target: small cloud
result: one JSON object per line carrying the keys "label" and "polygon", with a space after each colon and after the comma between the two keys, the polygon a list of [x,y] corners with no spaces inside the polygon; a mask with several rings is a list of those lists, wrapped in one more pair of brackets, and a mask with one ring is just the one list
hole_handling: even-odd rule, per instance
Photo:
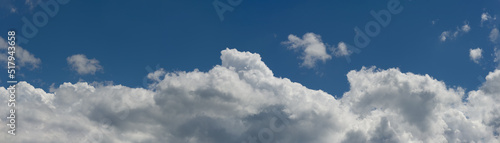
{"label": "small cloud", "polygon": [[498,38],[499,32],[498,27],[497,29],[496,27],[492,29],[490,33],[489,38],[491,42],[496,43],[496,42]]}
{"label": "small cloud", "polygon": [[444,42],[445,41],[447,40],[450,35],[450,31],[445,31],[441,33],[440,37],[440,41]]}
{"label": "small cloud", "polygon": [[487,21],[492,18],[491,17],[487,12],[486,12],[484,13],[482,13],[481,18],[481,22]]}
{"label": "small cloud", "polygon": [[434,19],[436,20],[432,20],[431,23],[433,25],[438,24],[436,23],[440,20],[438,19]]}
{"label": "small cloud", "polygon": [[482,50],[481,48],[477,48],[475,49],[470,49],[470,53],[469,55],[471,60],[478,64],[479,64],[479,61],[482,57]]}
{"label": "small cloud", "polygon": [[352,54],[352,50],[351,52],[347,47],[347,45],[343,42],[339,42],[337,48],[334,49],[334,55],[338,57],[341,56],[348,56]]}
{"label": "small cloud", "polygon": [[445,42],[443,41],[450,40],[457,38],[459,36],[465,34],[463,33],[468,33],[471,29],[471,28],[468,23],[467,20],[464,25],[460,27],[457,26],[456,30],[454,31],[446,31],[442,32],[440,36],[439,37],[440,41]]}
{"label": "small cloud", "polygon": [[459,33],[459,31],[455,31],[453,34],[453,38],[457,37]]}
{"label": "small cloud", "polygon": [[[15,55],[17,67],[25,67],[29,65],[28,69],[34,69],[38,68],[41,63],[41,59],[37,58],[32,54],[31,53],[20,46],[16,46],[15,51]],[[0,56],[0,61],[3,63],[7,63],[8,59],[8,53],[7,55],[8,46],[6,41],[1,37],[0,38],[0,51],[6,51],[1,53]]]}
{"label": "small cloud", "polygon": [[36,6],[42,1],[40,0],[26,0],[25,3],[25,5],[29,6],[29,7],[32,11],[35,7]]}
{"label": "small cloud", "polygon": [[487,12],[485,12],[481,14],[481,26],[483,26],[483,23],[487,22],[491,22],[490,23],[495,20],[496,20],[496,16],[492,16]]}
{"label": "small cloud", "polygon": [[462,31],[466,33],[470,31],[471,28],[470,27],[467,22],[466,24],[464,24],[461,28]]}
{"label": "small cloud", "polygon": [[18,10],[14,7],[12,7],[10,11],[12,13],[16,13],[17,11]]}
{"label": "small cloud", "polygon": [[485,21],[487,21],[492,18],[487,12],[483,13],[481,15],[481,27]]}
{"label": "small cloud", "polygon": [[327,53],[325,44],[321,41],[321,36],[313,33],[307,33],[303,35],[302,39],[294,35],[290,34],[288,37],[288,41],[283,42],[283,44],[288,45],[288,48],[294,50],[303,52],[301,57],[300,57],[303,61],[300,65],[307,68],[311,68],[315,67],[316,63],[319,61],[327,62],[325,61],[333,58]]}
{"label": "small cloud", "polygon": [[94,75],[96,71],[99,71],[103,69],[98,60],[94,59],[88,59],[85,55],[81,54],[77,54],[67,58],[68,65],[69,64],[72,68],[73,70],[77,71],[77,73],[81,75],[90,74]]}
{"label": "small cloud", "polygon": [[158,70],[148,74],[147,77],[147,78],[158,82],[162,80],[162,76],[163,78],[166,74],[165,70],[162,68],[161,68]]}

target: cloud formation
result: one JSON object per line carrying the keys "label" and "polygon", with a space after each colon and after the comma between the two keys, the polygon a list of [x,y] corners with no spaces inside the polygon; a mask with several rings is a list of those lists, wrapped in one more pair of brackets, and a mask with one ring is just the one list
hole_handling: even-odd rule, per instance
{"label": "cloud formation", "polygon": [[81,54],[75,54],[77,55],[73,55],[67,58],[67,62],[69,66],[79,74],[81,75],[90,74],[94,75],[94,73],[103,69],[98,60],[94,59],[88,59],[85,55]]}
{"label": "cloud formation", "polygon": [[[30,69],[34,69],[38,68],[41,63],[41,59],[37,58],[32,54],[31,53],[20,46],[17,45],[16,48],[15,53],[16,61],[17,67],[26,67]],[[8,52],[7,54],[8,46],[7,41],[1,37],[0,38],[0,51],[2,51],[2,54],[0,54],[0,62],[5,63],[9,62],[8,61]]]}
{"label": "cloud formation", "polygon": [[283,42],[283,44],[287,45],[289,49],[291,49],[302,52],[302,56],[300,57],[303,61],[300,65],[308,68],[312,68],[315,67],[317,62],[320,61],[326,62],[328,60],[332,58],[327,52],[326,49],[327,49],[325,45],[322,41],[320,36],[316,34],[312,33],[307,33],[303,35],[302,39],[294,35],[290,34],[288,37],[288,41]]}
{"label": "cloud formation", "polygon": [[482,57],[482,50],[481,48],[478,48],[474,49],[470,49],[470,53],[469,55],[471,60],[475,62],[475,63],[479,63],[479,61]]}
{"label": "cloud formation", "polygon": [[[42,140],[48,142],[183,142],[191,143],[250,142],[322,143],[344,142],[499,142],[498,134],[500,130],[500,96],[500,69],[489,73],[484,84],[477,90],[470,91],[466,100],[462,100],[466,93],[462,88],[452,88],[428,75],[404,73],[395,68],[384,70],[373,67],[350,71],[347,76],[351,89],[339,99],[323,91],[310,89],[289,79],[276,77],[261,59],[260,55],[248,52],[241,52],[234,49],[226,49],[221,52],[222,65],[218,65],[206,72],[197,71],[168,73],[161,71],[149,76],[157,81],[152,89],[134,88],[118,85],[94,85],[83,82],[61,84],[50,93],[24,82],[17,83],[18,93],[18,135],[14,138],[6,134],[0,134],[0,138],[15,142],[37,142]],[[0,87],[0,100],[7,100],[7,89]],[[0,106],[0,114],[7,115],[7,106]],[[0,130],[7,130],[7,126],[0,126]]]}

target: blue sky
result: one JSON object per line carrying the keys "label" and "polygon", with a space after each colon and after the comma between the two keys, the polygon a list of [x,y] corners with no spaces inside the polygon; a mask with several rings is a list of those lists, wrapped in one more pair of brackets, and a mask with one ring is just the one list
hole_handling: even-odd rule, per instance
{"label": "blue sky", "polygon": [[[143,94],[151,99],[144,101],[160,105],[165,101],[163,114],[180,107],[166,101],[182,100],[177,92],[185,89],[200,89],[200,97],[219,93],[244,101],[262,101],[262,104],[238,103],[245,107],[228,109],[247,109],[236,117],[220,115],[226,120],[239,119],[260,125],[249,120],[262,118],[277,107],[268,107],[266,102],[280,104],[286,109],[299,109],[296,114],[304,115],[311,110],[326,114],[318,114],[318,120],[324,119],[326,125],[342,125],[342,122],[332,122],[328,114],[341,115],[357,122],[344,124],[350,126],[339,130],[353,132],[335,134],[336,142],[353,140],[358,132],[350,127],[361,125],[371,125],[358,133],[375,143],[378,139],[372,132],[387,128],[389,121],[401,125],[393,130],[411,133],[415,138],[398,137],[400,141],[440,142],[444,138],[450,141],[457,138],[461,141],[497,141],[500,125],[482,124],[500,120],[500,117],[490,119],[473,113],[494,113],[488,109],[499,108],[496,104],[480,100],[500,93],[497,82],[500,77],[500,40],[498,36],[500,0],[478,0],[474,1],[456,0],[399,0],[400,13],[391,13],[391,19],[387,26],[380,27],[380,32],[370,37],[370,44],[356,52],[351,48],[342,48],[341,43],[355,46],[356,26],[366,33],[365,26],[377,21],[370,11],[378,13],[390,9],[387,4],[398,0],[374,1],[353,0],[331,1],[261,1],[241,0],[240,4],[229,3],[237,0],[193,1],[170,0],[130,1],[76,0],[43,0],[39,6],[39,0],[0,0],[0,37],[6,39],[7,31],[14,30],[28,41],[17,41],[21,48],[18,62],[25,62],[16,73],[22,89],[26,88],[26,95],[39,94],[44,101],[54,101],[54,107],[63,108],[72,100],[60,101],[53,91],[81,98],[85,104],[87,100],[80,96],[88,93],[72,93],[72,89],[96,90],[94,94],[90,94],[88,104],[93,105],[92,95],[107,95],[123,88],[124,99],[130,93]],[[464,126],[456,129],[466,134],[458,137],[426,137],[420,132],[429,131],[429,136],[441,134],[440,130],[426,129],[437,125],[448,112],[422,109],[424,119],[414,122],[408,119],[415,115],[404,113],[421,113],[415,108],[429,104],[423,100],[427,93],[417,94],[420,98],[400,96],[399,92],[409,95],[421,89],[436,95],[436,106],[450,102],[450,111],[464,112],[464,124],[484,129],[469,137]],[[239,74],[254,74],[255,70],[271,83],[283,83],[283,86],[265,85],[245,76],[240,75],[240,79],[252,86],[239,87],[241,81],[228,78],[215,73],[226,73],[228,77]],[[39,14],[48,15],[45,23],[35,23],[37,32],[31,36],[24,35],[25,17],[30,23]],[[208,101],[186,101],[177,103],[193,103],[193,109],[205,110],[221,108]],[[365,105],[356,100],[373,94],[388,99]],[[120,119],[112,118],[113,128],[133,122],[136,118]],[[337,104],[352,103],[349,114],[336,110]],[[50,13],[43,8],[47,1],[57,5],[58,12]],[[283,97],[282,103],[273,97],[265,101],[260,100],[263,93],[276,93],[276,97]],[[97,113],[86,116],[90,123],[81,123],[90,127],[101,114]],[[211,138],[215,142],[234,141],[246,137],[226,139],[223,135]],[[355,117],[379,111],[385,115],[373,114],[374,120]],[[158,119],[162,127],[181,126],[186,124],[162,122]],[[214,3],[233,10],[218,13]],[[313,100],[308,97],[295,96],[296,92],[319,96]],[[276,138],[286,142],[296,137],[312,137],[312,133],[290,138]],[[155,142],[169,136],[154,135],[154,139],[146,141]],[[86,84],[86,83],[113,83],[103,87]],[[258,129],[240,131],[246,134],[257,134]],[[110,141],[128,132],[123,132],[103,140]],[[303,104],[285,93],[290,93],[305,103],[303,107],[295,106]],[[221,84],[235,89],[235,91],[220,89]],[[258,113],[252,107],[270,109]],[[226,128],[226,124],[214,120],[214,124]],[[130,112],[142,111],[142,103],[131,108],[141,108]],[[6,84],[7,76],[1,76],[0,83]],[[196,92],[186,92],[187,96],[199,96]],[[255,92],[255,98],[248,99],[247,94]],[[412,100],[417,104],[403,105],[408,100]],[[452,127],[447,117],[443,119],[447,126]],[[273,71],[274,77],[270,79],[267,71]],[[155,113],[151,118],[158,117],[155,110],[144,114]],[[308,56],[313,60],[310,64],[305,64]],[[41,88],[43,92],[36,90],[31,91],[30,87]],[[309,138],[302,138],[297,141],[310,142]],[[294,133],[306,133],[311,130],[305,129]],[[148,85],[158,86],[156,90],[149,89]],[[464,108],[455,107],[455,103],[463,104]],[[183,85],[177,90],[169,89],[178,85]],[[492,97],[490,101],[500,101],[500,98]],[[292,82],[274,78],[289,78]],[[369,87],[380,84],[387,84],[376,88]],[[192,135],[198,140],[205,136]],[[180,141],[175,138],[168,138],[173,142]],[[207,106],[194,106],[197,102]],[[394,107],[389,105],[384,102],[395,103]],[[395,101],[402,101],[401,108]],[[336,96],[333,100],[324,96]],[[332,101],[333,105],[320,101]],[[325,111],[323,107],[328,107],[332,111]],[[318,129],[318,133],[330,131]],[[161,76],[168,77],[163,79],[154,79]],[[196,77],[205,77],[210,79],[196,79]],[[283,109],[283,113],[294,113]],[[184,132],[169,134],[176,136]],[[456,118],[462,122],[462,115]],[[0,42],[0,50],[5,51]],[[0,88],[0,94],[6,89]],[[402,117],[394,117],[395,113]],[[233,72],[225,71],[232,68]],[[101,107],[107,109],[107,104]],[[303,87],[293,83],[300,83]]]}
{"label": "blue sky", "polygon": [[[318,1],[313,3],[302,1],[244,1],[239,5],[233,7],[234,11],[228,11],[223,14],[224,20],[220,20],[211,1],[200,2],[190,1],[152,1],[143,3],[130,1],[117,2],[92,0],[88,1],[74,1],[62,6],[55,17],[51,18],[46,26],[39,28],[38,34],[27,43],[20,45],[42,60],[40,68],[32,70],[23,69],[21,73],[25,75],[21,80],[32,81],[45,89],[52,83],[58,84],[69,81],[75,82],[81,79],[88,81],[108,81],[134,87],[143,87],[142,80],[147,74],[146,66],[154,67],[158,65],[168,71],[190,71],[196,69],[206,71],[219,63],[218,53],[227,47],[245,51],[260,53],[266,63],[278,77],[286,77],[313,89],[320,89],[335,95],[339,95],[348,90],[346,75],[348,71],[359,69],[363,66],[376,66],[383,69],[397,67],[403,71],[421,74],[428,74],[453,86],[459,86],[469,89],[475,89],[482,83],[477,77],[483,77],[497,65],[493,61],[494,44],[487,39],[491,29],[485,25],[481,27],[481,14],[486,12],[493,16],[499,13],[498,9],[499,1],[432,1],[428,0],[416,1],[401,1],[401,6],[405,9],[399,14],[393,15],[391,21],[370,43],[361,53],[351,55],[352,62],[348,63],[344,58],[334,58],[324,63],[320,62],[312,69],[300,67],[299,53],[289,50],[282,44],[289,34],[301,36],[306,33],[311,32],[320,35],[324,43],[336,46],[338,42],[343,41],[353,45],[354,27],[363,27],[367,22],[375,20],[368,12],[386,9],[386,3],[358,1]],[[71,71],[65,59],[73,54],[83,54],[90,58],[98,59],[104,70],[93,75],[78,75]],[[36,6],[30,10],[27,5],[14,3],[20,10],[14,13],[7,13],[4,9],[0,26],[4,32],[10,29],[19,30],[22,25],[21,17],[31,18],[33,14],[44,9]],[[468,22],[472,30],[452,40],[443,42],[438,39],[442,31],[453,30],[461,26]],[[482,47],[484,58],[479,65],[469,59],[469,49]],[[499,25],[496,20],[489,27]]]}

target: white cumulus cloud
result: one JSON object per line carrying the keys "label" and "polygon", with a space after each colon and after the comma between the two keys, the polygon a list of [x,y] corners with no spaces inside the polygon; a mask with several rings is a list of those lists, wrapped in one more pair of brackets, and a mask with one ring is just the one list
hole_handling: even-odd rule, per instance
{"label": "white cumulus cloud", "polygon": [[[17,114],[18,118],[17,135],[0,134],[0,138],[14,142],[163,142],[211,143],[278,142],[287,143],[376,142],[499,142],[498,134],[500,130],[500,96],[500,70],[496,70],[488,75],[484,84],[477,90],[470,91],[466,100],[462,100],[466,93],[463,89],[449,87],[442,81],[437,80],[428,75],[405,73],[395,68],[383,70],[374,67],[350,71],[347,76],[351,89],[338,99],[323,91],[310,89],[289,79],[276,77],[261,59],[260,55],[248,52],[241,52],[234,49],[226,49],[221,52],[222,63],[205,72],[197,71],[167,73],[162,70],[148,76],[157,82],[153,89],[134,88],[118,85],[94,85],[83,82],[61,84],[50,93],[24,82],[17,83]],[[4,87],[0,87],[0,100],[6,101],[8,90]],[[0,106],[0,114],[7,115],[8,106]],[[0,125],[0,130],[6,131],[9,127]],[[0,118],[1,122],[5,123],[6,118]]]}
{"label": "white cumulus cloud", "polygon": [[312,68],[315,67],[317,62],[321,61],[325,62],[333,57],[327,53],[325,44],[322,41],[320,36],[316,34],[312,33],[307,33],[303,35],[302,39],[294,35],[290,34],[288,37],[288,41],[282,43],[287,45],[289,49],[291,49],[302,52],[302,56],[300,57],[303,61],[300,65],[308,68]]}
{"label": "white cumulus cloud", "polygon": [[75,54],[77,55],[73,55],[67,58],[67,63],[71,66],[72,70],[75,70],[78,74],[82,75],[89,74],[96,74],[94,73],[103,69],[98,60],[94,59],[88,59],[85,55],[81,54]]}
{"label": "white cumulus cloud", "polygon": [[470,59],[476,63],[479,63],[479,61],[482,57],[482,50],[481,48],[477,48],[475,49],[470,49],[470,54],[469,52]]}

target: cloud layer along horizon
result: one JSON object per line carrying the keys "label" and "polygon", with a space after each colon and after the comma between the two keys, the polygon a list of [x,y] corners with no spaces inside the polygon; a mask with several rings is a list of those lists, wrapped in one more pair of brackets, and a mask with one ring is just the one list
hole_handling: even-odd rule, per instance
{"label": "cloud layer along horizon", "polygon": [[[166,73],[162,71],[150,74],[148,77],[157,81],[151,89],[134,88],[118,85],[91,84],[84,82],[62,84],[48,92],[24,82],[17,83],[17,114],[18,118],[17,135],[13,137],[5,133],[0,134],[0,138],[15,142],[36,142],[40,141],[53,142],[138,142],[235,143],[267,142],[300,143],[364,142],[368,143],[389,142],[498,142],[500,129],[500,74],[500,70],[491,71],[481,87],[467,93],[459,87],[453,88],[430,76],[410,73],[402,73],[398,68],[380,69],[373,67],[350,71],[347,76],[351,88],[339,99],[323,91],[310,89],[289,79],[276,77],[261,59],[259,54],[238,51],[234,49],[226,49],[221,52],[222,63],[205,72],[197,71]],[[7,91],[3,86],[0,90],[0,100],[7,101]],[[0,114],[7,116],[7,106],[0,106]],[[0,130],[7,131],[5,124]],[[6,118],[0,118],[4,123]]]}

